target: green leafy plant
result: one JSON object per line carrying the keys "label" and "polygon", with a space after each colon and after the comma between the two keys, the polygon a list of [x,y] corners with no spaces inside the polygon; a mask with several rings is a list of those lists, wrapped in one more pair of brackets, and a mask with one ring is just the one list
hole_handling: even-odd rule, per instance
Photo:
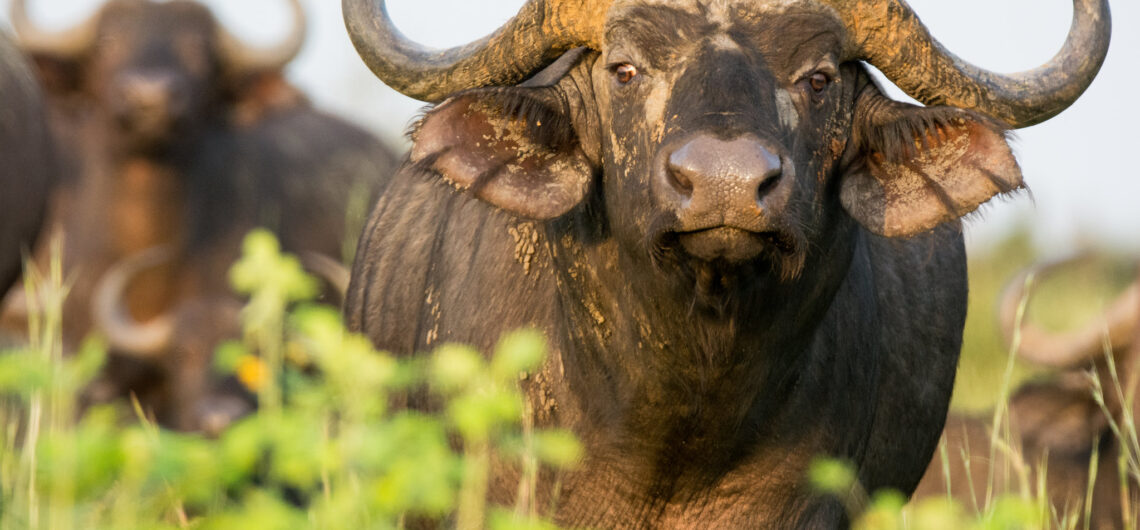
{"label": "green leafy plant", "polygon": [[[57,258],[46,282],[31,274],[28,290],[45,303],[35,309],[29,346],[0,354],[0,418],[4,426],[0,448],[0,528],[104,528],[108,529],[159,528],[402,528],[411,518],[438,519],[461,528],[529,529],[554,527],[538,517],[532,494],[540,465],[567,469],[580,459],[581,447],[567,432],[535,430],[524,419],[525,404],[517,384],[520,373],[535,369],[543,360],[546,346],[541,333],[525,330],[506,335],[489,357],[462,345],[444,345],[423,360],[401,359],[374,350],[367,338],[347,332],[336,309],[311,304],[319,284],[305,274],[296,258],[282,254],[274,236],[258,230],[246,238],[243,257],[230,272],[235,290],[250,297],[242,314],[243,337],[219,347],[215,365],[220,373],[235,375],[260,398],[257,413],[236,423],[215,439],[167,431],[149,423],[139,407],[103,406],[79,410],[76,397],[98,372],[105,355],[104,345],[90,341],[75,355],[63,356],[59,322],[65,291]],[[514,462],[524,471],[519,503],[514,507],[487,506],[485,496],[491,460]],[[419,389],[429,392],[443,404],[439,415],[392,408],[393,396]]]}
{"label": "green leafy plant", "polygon": [[[31,268],[24,286],[30,314],[27,344],[0,352],[0,529],[319,528],[400,528],[417,519],[438,520],[450,528],[553,529],[535,503],[540,468],[568,469],[582,458],[582,447],[569,432],[535,430],[517,385],[519,375],[541,364],[546,347],[541,333],[525,330],[506,335],[492,353],[450,343],[410,360],[375,351],[367,338],[347,332],[337,311],[310,303],[320,287],[293,258],[283,254],[272,234],[259,230],[246,239],[243,258],[230,273],[235,290],[248,296],[241,338],[219,347],[215,365],[220,374],[232,374],[259,397],[259,410],[213,439],[168,431],[151,424],[138,406],[122,403],[83,408],[77,398],[98,374],[105,360],[105,345],[93,339],[65,356],[61,333],[62,305],[68,287],[58,258],[41,274]],[[989,529],[1078,528],[1089,513],[1054,513],[1038,468],[1036,484],[1029,477],[1035,462],[1020,462],[1012,494],[989,485],[978,507],[939,497],[908,504],[899,492],[865,492],[854,470],[843,462],[821,460],[807,477],[820,492],[841,499],[857,529]],[[1018,239],[1004,253],[971,264],[972,303],[965,355],[966,366],[986,364],[985,391],[973,396],[962,386],[956,394],[974,409],[1002,402],[1027,371],[1002,355],[988,303],[1020,262],[1028,261],[1026,245]],[[1093,381],[1101,406],[1110,398],[1129,407],[1111,430],[1123,442],[1118,469],[1124,492],[1140,479],[1140,448],[1131,410],[1134,397],[1112,368],[1112,381]],[[511,462],[521,471],[517,499],[513,506],[488,506],[485,497],[492,462]],[[990,446],[1018,462],[1006,423],[1006,410],[999,406],[994,416]],[[407,392],[424,392],[439,403],[438,413],[416,412],[393,406]],[[1137,525],[1127,494],[1121,499],[1128,529]],[[935,459],[947,460],[944,449]]]}

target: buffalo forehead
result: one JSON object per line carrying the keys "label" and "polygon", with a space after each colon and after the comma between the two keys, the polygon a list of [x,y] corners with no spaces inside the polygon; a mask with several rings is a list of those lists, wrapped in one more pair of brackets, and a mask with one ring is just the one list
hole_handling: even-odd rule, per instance
{"label": "buffalo forehead", "polygon": [[148,29],[160,30],[170,27],[190,26],[205,27],[212,27],[215,20],[208,8],[195,2],[177,1],[162,3],[128,1],[108,4],[100,12],[101,22],[105,24],[135,24],[144,20],[148,25]]}
{"label": "buffalo forehead", "polygon": [[103,36],[110,37],[136,48],[142,47],[147,48],[159,43],[172,43],[177,46],[199,48],[202,42],[215,38],[219,23],[208,8],[196,2],[176,0],[165,3],[156,3],[148,1],[127,1],[108,4],[99,13],[99,31]]}
{"label": "buffalo forehead", "polygon": [[724,13],[729,13],[742,6],[761,11],[767,11],[780,12],[787,9],[809,9],[836,13],[835,9],[827,2],[822,2],[818,0],[614,0],[611,5],[611,10],[620,9],[632,6],[660,6],[681,9],[694,13],[706,12],[711,14]]}
{"label": "buffalo forehead", "polygon": [[216,36],[217,24],[211,12],[203,6],[194,2],[176,1],[160,4],[147,1],[139,2],[129,1],[109,4],[101,11],[99,21],[100,38],[97,57],[112,68],[169,67],[177,65],[188,70],[195,76],[207,75],[210,66],[210,42]]}
{"label": "buffalo forehead", "polygon": [[[692,54],[686,52],[706,43],[725,51],[749,49],[760,52],[774,72],[789,77],[815,65],[822,57],[830,55],[833,63],[844,59],[833,55],[842,51],[846,35],[845,26],[833,8],[815,2],[799,0],[785,0],[765,3],[718,0],[713,2],[649,0],[636,2],[617,2],[609,15],[605,30],[605,46],[609,62],[641,59],[657,69],[665,70],[673,68]],[[634,57],[625,57],[635,50]]]}
{"label": "buffalo forehead", "polygon": [[612,20],[621,16],[629,10],[641,7],[666,8],[700,16],[710,22],[726,28],[736,22],[742,14],[765,16],[779,15],[791,12],[812,13],[831,17],[840,21],[839,13],[830,5],[813,0],[651,0],[615,0],[612,4],[607,19]]}

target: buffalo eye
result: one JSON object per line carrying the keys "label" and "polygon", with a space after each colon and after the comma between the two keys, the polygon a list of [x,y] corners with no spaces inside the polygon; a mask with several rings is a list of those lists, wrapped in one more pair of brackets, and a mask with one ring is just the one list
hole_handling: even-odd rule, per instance
{"label": "buffalo eye", "polygon": [[807,92],[816,97],[820,97],[831,83],[831,78],[826,73],[820,72],[815,72],[801,82]]}
{"label": "buffalo eye", "polygon": [[637,67],[628,63],[622,63],[613,67],[612,71],[618,83],[623,85],[628,84],[634,80],[639,74]]}

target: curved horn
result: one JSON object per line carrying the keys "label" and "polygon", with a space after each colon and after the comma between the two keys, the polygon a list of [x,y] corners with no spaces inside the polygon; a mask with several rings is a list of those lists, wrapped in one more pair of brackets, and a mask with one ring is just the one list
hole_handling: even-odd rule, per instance
{"label": "curved horn", "polygon": [[230,72],[239,73],[276,71],[283,68],[298,55],[306,40],[308,25],[306,14],[300,0],[288,0],[293,20],[293,25],[288,35],[278,44],[264,48],[257,48],[249,46],[224,28],[220,28],[218,36],[220,53]]}
{"label": "curved horn", "polygon": [[97,285],[92,300],[92,313],[96,325],[106,336],[111,347],[118,352],[138,357],[154,357],[167,349],[172,343],[174,335],[174,323],[172,315],[164,314],[143,323],[136,322],[122,302],[125,291],[133,278],[140,272],[170,260],[174,254],[166,247],[154,247],[127,258],[114,265],[106,272]]}
{"label": "curved horn", "polygon": [[306,252],[299,258],[303,267],[328,283],[331,287],[337,291],[340,300],[344,300],[347,292],[351,274],[349,270],[343,263],[324,254],[313,252]]}
{"label": "curved horn", "polygon": [[1056,115],[1074,103],[1096,76],[1107,54],[1111,30],[1111,18],[1107,0],[1073,0],[1074,12],[1071,28],[1064,46],[1049,62],[1035,69],[1015,74],[1003,75],[979,68],[963,60],[947,50],[933,37],[904,0],[823,0],[835,7],[846,20],[854,58],[864,59],[877,67],[908,94],[927,105],[946,105],[972,109],[1001,120],[1014,128],[1022,128],[1042,122]]}
{"label": "curved horn", "polygon": [[[1104,313],[1083,328],[1063,333],[1052,333],[1037,327],[1023,317],[1018,355],[1033,363],[1060,368],[1070,368],[1083,365],[1103,354],[1106,324],[1109,344],[1113,351],[1120,351],[1129,346],[1133,339],[1140,316],[1140,283],[1135,282],[1116,298]],[[999,309],[999,317],[1003,335],[1008,346],[1012,341],[1019,304],[1029,296],[1026,291],[1030,275],[1039,281],[1042,277],[1070,260],[1065,260],[1025,271],[1017,276],[1006,288],[1002,296]]]}
{"label": "curved horn", "polygon": [[57,32],[50,32],[35,24],[28,14],[26,0],[13,0],[10,10],[11,21],[22,49],[31,54],[40,54],[58,57],[72,57],[82,55],[94,45],[98,21],[98,14],[91,16],[85,21],[69,29]]}
{"label": "curved horn", "polygon": [[579,46],[599,47],[601,42],[601,21],[611,0],[585,0],[578,2],[551,0],[530,0],[520,10],[517,15],[489,36],[464,46],[443,50],[429,49],[408,39],[394,25],[388,14],[384,0],[342,0],[342,6],[346,27],[359,54],[372,71],[389,86],[411,98],[437,103],[456,91],[477,87],[513,85],[554,61],[564,52]]}
{"label": "curved horn", "polygon": [[[868,59],[909,94],[928,105],[947,105],[973,109],[1002,120],[1015,129],[1035,124],[1056,115],[1076,101],[1096,75],[1106,55],[1112,29],[1107,0],[1074,0],[1074,17],[1068,38],[1062,50],[1044,66],[1026,72],[1004,75],[978,68],[952,54],[932,37],[905,0],[821,0],[835,8],[845,20],[851,40],[849,58]],[[383,0],[342,0],[345,23],[359,53],[376,75],[397,90],[416,99],[437,102],[456,91],[479,86],[514,84],[575,46],[600,47],[600,19],[609,7],[609,0],[586,0],[570,8],[555,0],[530,0],[510,22],[488,37],[465,46],[435,51],[408,40],[394,27]]]}

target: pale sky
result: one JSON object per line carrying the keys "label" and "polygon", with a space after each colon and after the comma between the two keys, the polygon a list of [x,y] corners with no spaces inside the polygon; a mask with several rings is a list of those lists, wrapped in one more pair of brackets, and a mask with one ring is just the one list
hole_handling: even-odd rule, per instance
{"label": "pale sky", "polygon": [[[1058,255],[1088,244],[1112,245],[1140,255],[1140,171],[1131,156],[1140,153],[1140,72],[1140,0],[1111,0],[1115,30],[1109,56],[1096,82],[1072,108],[1046,123],[1019,131],[1015,149],[1033,194],[994,204],[969,222],[968,235],[973,248],[985,247],[1022,219],[1033,226],[1035,240],[1044,253]],[[1072,9],[1069,0],[908,0],[940,42],[960,56],[980,66],[1006,73],[1028,69],[1047,61],[1061,46],[1068,30]],[[368,127],[390,141],[403,143],[400,134],[422,104],[396,94],[374,78],[358,59],[347,38],[340,15],[340,0],[305,0],[311,20],[309,44],[289,70],[290,77],[308,92],[318,105]],[[523,0],[390,0],[388,8],[403,33],[429,46],[443,47],[464,44],[494,30],[516,12]],[[205,0],[236,33],[255,42],[266,42],[285,31],[288,20],[282,0]],[[102,0],[32,0],[33,15],[46,26],[65,27],[92,13]],[[0,0],[0,20],[6,20],[8,0]]]}

